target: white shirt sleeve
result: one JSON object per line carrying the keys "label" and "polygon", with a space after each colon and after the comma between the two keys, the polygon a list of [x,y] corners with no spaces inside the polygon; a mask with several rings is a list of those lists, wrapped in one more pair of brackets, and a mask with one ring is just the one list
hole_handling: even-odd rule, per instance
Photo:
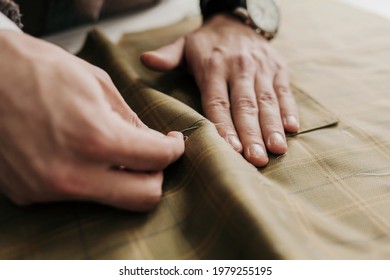
{"label": "white shirt sleeve", "polygon": [[0,30],[4,29],[9,30],[17,31],[18,32],[22,32],[20,28],[13,22],[7,17],[2,13],[0,11]]}

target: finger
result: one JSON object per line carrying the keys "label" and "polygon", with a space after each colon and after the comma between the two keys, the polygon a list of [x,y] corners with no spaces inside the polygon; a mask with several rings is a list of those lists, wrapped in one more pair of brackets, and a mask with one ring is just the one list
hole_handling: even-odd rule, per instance
{"label": "finger", "polygon": [[[214,54],[204,69],[194,69],[194,72],[197,83],[201,91],[202,101],[202,107],[207,118],[215,124],[219,133],[236,151],[241,152],[242,150],[242,145],[239,139],[232,120],[230,109],[230,104],[227,83],[225,76],[224,65],[222,58],[219,54]],[[203,72],[205,68],[208,72]]]}
{"label": "finger", "polygon": [[128,124],[118,116],[113,116],[106,117],[109,122],[109,132],[102,131],[102,136],[94,139],[90,139],[87,149],[87,154],[94,158],[99,159],[111,165],[118,166],[124,166],[130,170],[141,171],[160,171],[179,158],[184,152],[184,144],[183,135],[179,132],[171,132],[166,135],[147,129],[141,129]]}
{"label": "finger", "polygon": [[273,88],[272,80],[272,75],[265,72],[261,73],[263,74],[257,75],[256,82],[256,88],[255,86],[259,108],[259,112],[260,123],[261,129],[266,146],[269,151],[275,154],[284,154],[287,150],[287,146],[285,138],[284,130],[281,119],[279,105],[276,94]]}
{"label": "finger", "polygon": [[243,146],[244,156],[248,161],[257,166],[263,166],[268,163],[268,159],[260,128],[259,117],[259,113],[254,86],[254,73],[245,69],[234,69],[240,65],[234,64],[230,84],[231,99],[233,119],[241,142]]}
{"label": "finger", "polygon": [[158,71],[168,71],[173,69],[180,65],[183,59],[184,50],[185,44],[185,37],[181,37],[175,41],[156,50],[143,53],[140,58],[142,63],[147,67],[153,70]]}
{"label": "finger", "polygon": [[282,121],[285,130],[292,133],[299,131],[299,122],[298,111],[297,106],[289,85],[288,73],[285,69],[281,69],[276,75],[274,81],[274,88],[277,95],[279,104]]}
{"label": "finger", "polygon": [[90,70],[98,80],[105,94],[106,99],[110,104],[112,109],[119,114],[126,120],[132,124],[138,127],[143,128],[147,128],[147,126],[140,120],[135,112],[130,109],[129,105],[125,101],[116,87],[108,73],[101,69],[87,62],[83,61],[84,66]]}
{"label": "finger", "polygon": [[92,201],[128,210],[141,212],[153,209],[161,199],[163,178],[163,172],[150,173],[134,172],[128,172],[109,169],[102,166],[92,166],[87,168],[83,168],[83,175],[72,181],[67,187],[62,189],[63,194],[58,194],[66,199],[74,199]]}

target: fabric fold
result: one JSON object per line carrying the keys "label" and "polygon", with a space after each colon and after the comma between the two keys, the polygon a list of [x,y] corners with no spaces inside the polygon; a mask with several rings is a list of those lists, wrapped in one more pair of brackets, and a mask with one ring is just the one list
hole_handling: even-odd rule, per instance
{"label": "fabric fold", "polygon": [[[288,138],[288,153],[282,156],[270,155],[270,163],[264,168],[256,169],[230,147],[218,134],[214,125],[202,116],[199,94],[191,77],[179,69],[166,74],[152,72],[141,66],[138,54],[191,30],[197,25],[184,23],[164,29],[125,35],[118,47],[96,31],[90,33],[80,56],[106,70],[110,75],[126,101],[147,125],[162,132],[197,127],[184,133],[188,137],[184,156],[164,171],[163,199],[155,210],[145,214],[137,214],[83,202],[57,203],[18,208],[0,194],[0,258],[5,259],[390,259],[390,196],[388,179],[390,168],[389,98],[390,48],[389,38],[384,36],[390,29],[390,22],[330,1],[281,0],[284,24],[273,44],[287,60],[291,74],[293,90],[299,104],[303,129],[299,134]],[[365,40],[363,34],[370,34],[370,41]],[[290,28],[306,32],[289,32]]]}
{"label": "fabric fold", "polygon": [[[161,234],[156,238],[171,245],[170,250],[161,255],[152,255],[158,258],[166,258],[172,254],[180,258],[215,258],[219,259],[230,258],[300,258],[306,254],[310,255],[316,243],[315,238],[310,238],[310,230],[302,235],[301,229],[307,221],[321,219],[314,214],[310,214],[306,204],[297,197],[289,196],[283,186],[269,180],[230,147],[218,134],[214,126],[193,109],[181,102],[142,84],[140,77],[133,67],[132,59],[120,49],[106,40],[97,30],[90,33],[84,48],[80,55],[108,72],[127,102],[146,124],[155,129],[165,132],[172,130],[179,130],[196,125],[200,127],[191,132],[186,143],[185,156],[166,171],[163,204],[169,208],[170,214],[159,209],[165,215],[173,215],[177,222],[175,229],[180,231],[180,237]],[[177,255],[177,244],[184,244],[191,249],[185,253]],[[180,71],[169,75],[170,81],[180,83],[181,79],[176,76],[185,73]],[[164,77],[158,77],[157,81],[163,84]],[[302,241],[306,243],[307,248],[301,248]],[[305,214],[302,220],[302,210]],[[325,258],[332,256],[324,254]],[[170,238],[175,237],[175,242]]]}

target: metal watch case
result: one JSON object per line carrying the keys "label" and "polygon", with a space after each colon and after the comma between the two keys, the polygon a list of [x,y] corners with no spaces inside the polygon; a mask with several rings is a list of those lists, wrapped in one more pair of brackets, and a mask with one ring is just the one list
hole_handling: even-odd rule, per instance
{"label": "metal watch case", "polygon": [[268,40],[274,38],[278,30],[280,21],[280,15],[278,6],[274,0],[246,0],[246,7],[237,7],[232,13],[237,16],[243,20],[246,24],[252,27],[255,31],[263,36]]}

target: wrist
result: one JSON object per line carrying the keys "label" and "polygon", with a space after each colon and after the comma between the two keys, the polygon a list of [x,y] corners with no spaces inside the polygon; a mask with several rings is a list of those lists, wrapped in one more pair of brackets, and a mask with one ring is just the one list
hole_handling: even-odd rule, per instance
{"label": "wrist", "polygon": [[244,23],[237,17],[231,14],[227,13],[220,13],[212,16],[206,20],[203,24],[206,27],[215,31],[216,32],[229,34],[233,36],[238,36],[237,40],[243,36],[248,38],[252,38],[256,40],[259,40],[267,42],[267,38],[258,33],[252,28],[248,25]]}
{"label": "wrist", "polygon": [[275,0],[201,0],[201,9],[204,21],[205,21],[217,14],[226,13],[231,15],[241,20],[242,23],[248,25],[258,33],[268,40],[270,40],[275,36],[278,31],[280,20],[280,15],[279,8]]}

